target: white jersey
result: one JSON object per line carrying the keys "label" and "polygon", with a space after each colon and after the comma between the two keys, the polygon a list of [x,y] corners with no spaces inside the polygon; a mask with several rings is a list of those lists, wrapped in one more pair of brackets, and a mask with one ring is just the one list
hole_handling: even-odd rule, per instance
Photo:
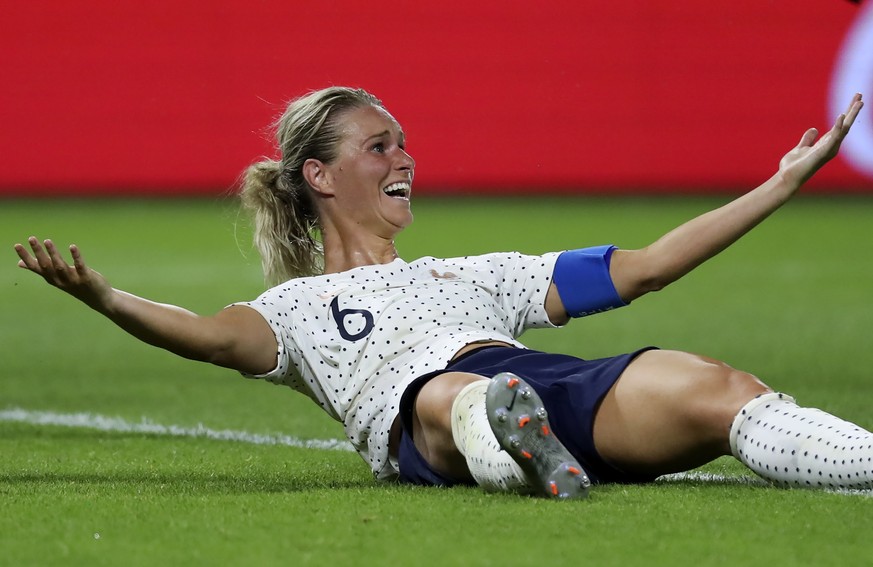
{"label": "white jersey", "polygon": [[401,395],[408,384],[422,374],[443,368],[463,346],[477,341],[497,340],[523,347],[516,339],[529,327],[552,327],[544,306],[558,252],[535,257],[513,252],[451,259],[422,258],[410,263],[398,259],[388,264],[366,266],[339,273],[293,279],[265,292],[256,301],[241,303],[258,311],[270,324],[278,341],[277,367],[265,375],[250,376],[289,386],[309,396],[335,419],[343,423],[347,437],[380,480],[397,476],[397,462],[388,455],[389,431],[398,414]]}

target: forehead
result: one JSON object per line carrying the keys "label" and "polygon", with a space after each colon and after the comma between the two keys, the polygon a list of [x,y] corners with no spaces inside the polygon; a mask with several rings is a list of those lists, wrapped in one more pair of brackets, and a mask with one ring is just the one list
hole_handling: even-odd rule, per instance
{"label": "forehead", "polygon": [[399,136],[403,136],[403,131],[399,124],[389,112],[383,108],[376,106],[368,105],[348,110],[340,119],[340,128],[343,138],[349,139],[360,138],[366,138],[386,131]]}

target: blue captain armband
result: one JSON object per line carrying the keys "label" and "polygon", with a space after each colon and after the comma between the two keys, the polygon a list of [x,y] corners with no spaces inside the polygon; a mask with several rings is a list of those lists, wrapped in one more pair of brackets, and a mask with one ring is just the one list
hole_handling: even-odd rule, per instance
{"label": "blue captain armband", "polygon": [[556,261],[553,273],[553,281],[566,311],[570,317],[581,317],[627,305],[618,294],[611,279],[609,271],[611,256],[616,247],[611,245],[606,245],[562,252]]}

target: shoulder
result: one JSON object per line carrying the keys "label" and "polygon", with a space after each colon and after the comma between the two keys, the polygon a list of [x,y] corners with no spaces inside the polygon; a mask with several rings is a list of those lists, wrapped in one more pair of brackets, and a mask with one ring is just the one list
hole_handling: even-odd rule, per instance
{"label": "shoulder", "polygon": [[458,266],[467,266],[475,268],[484,268],[501,271],[514,270],[525,270],[541,268],[551,269],[560,252],[550,252],[542,254],[528,254],[516,251],[496,252],[443,260],[446,264]]}

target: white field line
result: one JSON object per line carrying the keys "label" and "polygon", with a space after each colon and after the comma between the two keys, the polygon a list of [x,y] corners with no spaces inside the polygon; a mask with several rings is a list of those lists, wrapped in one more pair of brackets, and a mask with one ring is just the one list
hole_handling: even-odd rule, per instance
{"label": "white field line", "polygon": [[260,434],[242,431],[212,429],[201,424],[191,427],[157,424],[143,417],[140,422],[133,422],[117,417],[110,417],[88,413],[58,413],[47,411],[34,411],[17,408],[8,408],[0,411],[0,422],[15,422],[36,425],[50,425],[64,427],[91,429],[112,432],[139,433],[144,434],[183,437],[205,438],[214,440],[231,441],[262,445],[275,445],[330,450],[353,451],[351,444],[346,441],[334,439],[318,440],[305,440],[290,436],[274,434]]}
{"label": "white field line", "polygon": [[[117,417],[110,417],[86,413],[58,413],[46,411],[35,411],[18,408],[8,408],[0,411],[0,422],[14,422],[30,424],[90,429],[105,431],[181,437],[204,438],[223,441],[233,441],[261,445],[276,445],[327,450],[353,451],[351,444],[346,441],[334,439],[318,440],[304,440],[285,435],[272,435],[230,430],[215,430],[200,424],[194,427],[157,424],[143,417],[140,422],[133,422]],[[769,487],[769,483],[755,476],[728,476],[695,471],[663,475],[657,479],[658,483],[693,481],[691,482]],[[873,497],[873,490],[843,489],[827,490],[839,494]]]}
{"label": "white field line", "polygon": [[[705,484],[708,483],[741,486],[752,486],[767,487],[772,486],[767,482],[758,476],[728,476],[697,471],[691,471],[689,472],[675,473],[659,477],[656,482],[660,483],[664,483],[688,481]],[[873,490],[865,489],[824,489],[825,492],[847,495],[860,496],[869,498],[873,498]]]}
{"label": "white field line", "polygon": [[681,482],[685,481],[732,485],[757,486],[771,486],[766,481],[756,476],[728,476],[697,471],[690,471],[670,474],[659,477],[656,482],[661,483]]}

